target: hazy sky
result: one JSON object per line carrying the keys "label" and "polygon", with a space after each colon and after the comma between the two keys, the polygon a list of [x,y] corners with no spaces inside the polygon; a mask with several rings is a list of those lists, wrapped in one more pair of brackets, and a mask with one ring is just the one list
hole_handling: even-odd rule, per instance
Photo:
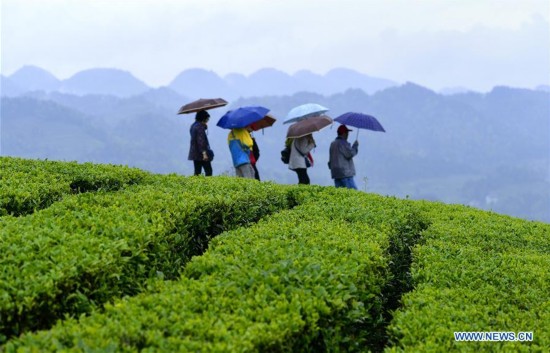
{"label": "hazy sky", "polygon": [[347,67],[372,76],[387,78],[400,82],[410,81],[435,89],[459,85],[485,92],[497,84],[532,88],[541,84],[550,84],[550,0],[544,0],[303,0],[108,0],[1,0],[1,73],[8,76],[24,65],[38,65],[64,80],[80,70],[96,67],[125,69],[152,86],[166,85],[183,70],[198,67],[214,71],[221,76],[235,71],[248,75],[261,68],[272,67],[292,74],[304,68],[322,75],[335,67]]}

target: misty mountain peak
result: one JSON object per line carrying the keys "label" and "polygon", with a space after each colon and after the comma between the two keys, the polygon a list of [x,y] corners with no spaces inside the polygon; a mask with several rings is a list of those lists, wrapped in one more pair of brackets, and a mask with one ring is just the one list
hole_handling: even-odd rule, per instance
{"label": "misty mountain peak", "polygon": [[335,90],[342,92],[349,88],[359,88],[370,94],[396,85],[396,82],[390,80],[372,77],[366,75],[351,69],[343,68],[336,68],[329,71],[325,74],[325,78]]}
{"label": "misty mountain peak", "polygon": [[191,68],[183,71],[170,83],[168,87],[185,96],[192,98],[223,97],[230,95],[226,82],[215,73],[215,72],[199,68]]}
{"label": "misty mountain peak", "polygon": [[61,92],[79,95],[91,94],[112,95],[120,97],[127,97],[140,94],[145,92],[150,89],[145,83],[135,77],[129,72],[124,70],[109,68],[95,68],[78,72],[68,79],[63,81],[60,90]]}
{"label": "misty mountain peak", "polygon": [[273,77],[284,78],[290,78],[290,76],[286,73],[280,70],[272,68],[262,68],[251,74],[249,78],[258,77],[264,77],[269,78]]}
{"label": "misty mountain peak", "polygon": [[179,81],[183,79],[192,79],[190,80],[197,79],[212,79],[216,80],[220,77],[214,72],[213,71],[200,68],[191,68],[183,71],[177,76],[176,77],[172,82]]}
{"label": "misty mountain peak", "polygon": [[34,90],[52,91],[58,89],[60,84],[60,80],[56,78],[53,74],[39,67],[30,65],[26,65],[21,68],[11,75],[9,78],[14,84],[24,91],[36,91]]}
{"label": "misty mountain peak", "polygon": [[293,90],[295,86],[291,76],[284,72],[273,68],[263,68],[251,74],[248,78],[248,83],[249,87],[248,94],[257,95],[282,95],[287,94]]}
{"label": "misty mountain peak", "polygon": [[293,77],[301,79],[302,78],[307,78],[305,79],[314,78],[320,78],[323,76],[313,73],[312,71],[303,69],[304,70],[300,70],[295,73],[294,73]]}
{"label": "misty mountain peak", "polygon": [[432,90],[425,87],[412,82],[406,82],[405,84],[400,87],[402,87],[404,91],[408,92],[421,94],[429,96],[437,96],[437,93]]}
{"label": "misty mountain peak", "polygon": [[414,109],[418,109],[427,105],[431,105],[435,101],[439,100],[444,97],[429,89],[411,82],[407,82],[400,86],[392,87],[377,93],[373,97],[382,97],[384,101],[402,101],[407,100],[410,107],[414,107]]}

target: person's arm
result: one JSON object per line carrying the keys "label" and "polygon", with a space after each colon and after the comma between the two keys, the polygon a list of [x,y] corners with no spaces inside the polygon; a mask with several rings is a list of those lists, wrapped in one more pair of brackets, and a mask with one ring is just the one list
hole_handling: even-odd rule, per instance
{"label": "person's arm", "polygon": [[347,141],[342,141],[341,143],[340,141],[338,148],[340,152],[346,159],[350,159],[357,155],[358,153],[358,143],[354,143],[352,147]]}

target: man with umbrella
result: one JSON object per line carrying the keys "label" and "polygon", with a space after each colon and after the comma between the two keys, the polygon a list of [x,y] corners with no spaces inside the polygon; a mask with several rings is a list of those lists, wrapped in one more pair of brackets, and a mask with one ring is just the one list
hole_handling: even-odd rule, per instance
{"label": "man with umbrella", "polygon": [[340,125],[337,130],[338,137],[330,144],[329,159],[328,165],[331,171],[331,177],[334,179],[335,187],[344,187],[353,189],[357,189],[354,179],[355,173],[355,168],[353,160],[353,157],[357,155],[358,151],[358,143],[357,139],[352,146],[347,140],[350,129],[348,129],[346,125]]}

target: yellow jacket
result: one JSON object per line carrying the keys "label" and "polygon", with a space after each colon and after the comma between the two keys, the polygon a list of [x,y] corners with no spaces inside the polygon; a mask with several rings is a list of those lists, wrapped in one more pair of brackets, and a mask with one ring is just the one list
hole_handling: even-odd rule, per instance
{"label": "yellow jacket", "polygon": [[234,139],[240,140],[244,147],[245,146],[246,146],[251,150],[253,146],[253,141],[251,136],[249,132],[246,128],[234,128],[236,129],[231,129],[231,130],[228,135],[228,142]]}

